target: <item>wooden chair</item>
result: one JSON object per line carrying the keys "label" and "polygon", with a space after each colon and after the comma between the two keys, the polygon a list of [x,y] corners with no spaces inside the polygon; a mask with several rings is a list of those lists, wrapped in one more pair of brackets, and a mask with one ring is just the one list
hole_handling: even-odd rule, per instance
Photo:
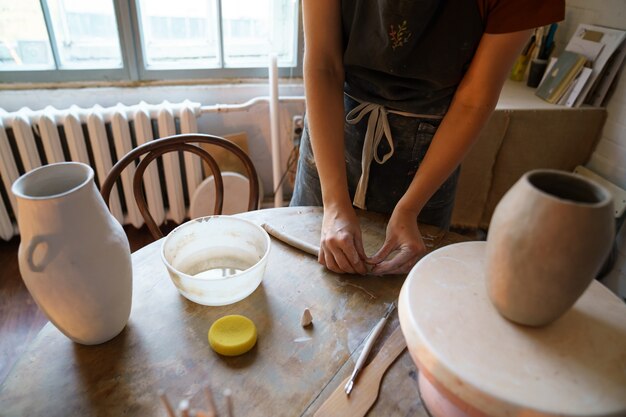
{"label": "wooden chair", "polygon": [[169,152],[191,152],[201,157],[210,168],[215,180],[215,191],[216,195],[214,213],[222,214],[224,191],[221,171],[215,159],[204,149],[194,144],[201,143],[216,145],[233,153],[241,160],[245,167],[250,184],[249,189],[248,210],[257,210],[259,203],[259,184],[256,170],[249,156],[236,144],[222,137],[203,134],[181,134],[157,139],[141,145],[137,147],[118,160],[109,173],[102,186],[101,191],[104,200],[108,205],[111,191],[122,172],[128,165],[141,158],[133,177],[133,194],[139,210],[150,232],[155,240],[163,237],[163,233],[157,225],[149,211],[144,192],[143,181],[143,176],[149,164],[157,158]]}

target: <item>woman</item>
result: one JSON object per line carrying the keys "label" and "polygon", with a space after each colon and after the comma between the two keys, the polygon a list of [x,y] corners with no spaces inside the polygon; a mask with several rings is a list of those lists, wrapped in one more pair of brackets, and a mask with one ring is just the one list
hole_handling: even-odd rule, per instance
{"label": "woman", "polygon": [[[421,0],[303,0],[305,43],[304,76],[307,114],[292,205],[324,205],[319,262],[334,272],[365,274],[370,267],[373,274],[407,273],[426,251],[416,220],[445,228],[449,227],[459,166],[495,107],[503,84],[513,63],[528,40],[533,28],[561,20],[564,15],[564,0]],[[359,224],[353,206],[390,214],[384,245],[369,259],[364,252]]]}

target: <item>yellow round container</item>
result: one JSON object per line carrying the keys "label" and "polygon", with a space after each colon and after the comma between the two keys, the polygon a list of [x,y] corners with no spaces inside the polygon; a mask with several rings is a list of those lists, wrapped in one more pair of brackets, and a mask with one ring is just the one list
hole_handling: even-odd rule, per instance
{"label": "yellow round container", "polygon": [[237,356],[246,353],[255,345],[257,338],[257,331],[253,322],[245,316],[239,315],[229,315],[216,320],[210,328],[208,334],[208,338],[211,348],[219,354],[226,356]]}

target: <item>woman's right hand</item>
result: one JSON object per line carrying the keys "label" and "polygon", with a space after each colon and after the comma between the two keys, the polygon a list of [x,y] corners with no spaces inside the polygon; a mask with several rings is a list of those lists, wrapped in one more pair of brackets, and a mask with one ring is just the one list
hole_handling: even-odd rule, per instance
{"label": "woman's right hand", "polygon": [[368,271],[365,261],[367,257],[364,251],[360,226],[354,209],[350,206],[350,208],[325,207],[324,211],[321,235],[320,249],[318,261],[332,271],[338,273],[355,273],[365,275]]}
{"label": "woman's right hand", "polygon": [[345,69],[343,63],[341,4],[340,0],[306,0],[302,2],[305,44],[303,67],[307,114],[311,143],[322,192],[324,213],[318,261],[333,272],[366,274],[367,270],[359,223],[349,198],[344,152],[344,93]]}

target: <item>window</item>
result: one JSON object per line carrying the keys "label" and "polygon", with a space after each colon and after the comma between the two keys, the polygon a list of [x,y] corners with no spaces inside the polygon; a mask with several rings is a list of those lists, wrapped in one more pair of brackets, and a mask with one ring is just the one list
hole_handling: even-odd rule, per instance
{"label": "window", "polygon": [[249,77],[266,77],[270,55],[276,55],[281,75],[301,75],[301,65],[299,19],[299,0],[165,0],[0,0],[0,82],[43,82],[104,80],[119,81],[170,79]]}
{"label": "window", "polygon": [[52,27],[48,29],[54,41],[53,47],[57,52],[58,67],[62,69],[99,68],[123,68],[123,63],[116,22],[114,8],[111,0],[50,0],[45,3],[49,14],[49,20]]}

